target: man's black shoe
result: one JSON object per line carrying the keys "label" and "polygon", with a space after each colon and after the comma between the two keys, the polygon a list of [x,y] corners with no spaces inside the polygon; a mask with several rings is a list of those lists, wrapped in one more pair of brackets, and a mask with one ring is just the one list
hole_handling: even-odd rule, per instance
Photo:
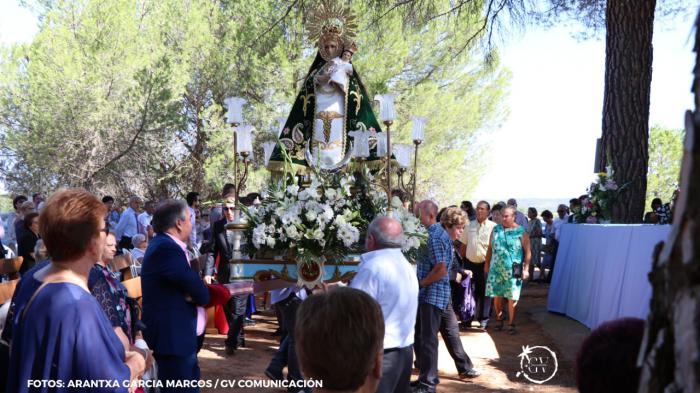
{"label": "man's black shoe", "polygon": [[270,379],[274,381],[279,381],[283,380],[283,375],[281,369],[280,371],[274,370],[270,367],[268,367],[264,372],[265,375]]}
{"label": "man's black shoe", "polygon": [[412,389],[412,393],[435,393],[435,390],[431,390],[425,387],[421,386],[418,386]]}
{"label": "man's black shoe", "polygon": [[481,374],[482,373],[475,369],[472,369],[459,373],[459,376],[463,378],[474,378],[480,376]]}

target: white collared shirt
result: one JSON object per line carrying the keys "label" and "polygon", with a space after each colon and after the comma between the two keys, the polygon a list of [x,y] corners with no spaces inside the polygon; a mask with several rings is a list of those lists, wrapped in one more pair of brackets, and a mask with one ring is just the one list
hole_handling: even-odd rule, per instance
{"label": "white collared shirt", "polygon": [[486,255],[490,241],[491,233],[497,224],[494,222],[487,219],[480,223],[476,220],[472,221],[462,233],[460,240],[461,243],[466,245],[466,258],[473,263],[481,263],[485,262]]}
{"label": "white collared shirt", "polygon": [[130,206],[123,212],[115,229],[115,238],[119,241],[124,236],[131,238],[138,233],[137,214]]}
{"label": "white collared shirt", "polygon": [[568,223],[569,215],[567,214],[562,218],[558,218],[554,219],[553,223],[554,235],[555,239],[559,240],[560,236],[561,226],[567,223]]}
{"label": "white collared shirt", "polygon": [[191,207],[187,207],[190,211],[190,221],[192,226],[192,230],[189,237],[190,245],[193,248],[199,248],[199,244],[197,236],[197,231],[196,214],[195,210]]}
{"label": "white collared shirt", "polygon": [[140,233],[147,236],[148,235],[148,231],[147,229],[151,224],[152,219],[152,215],[149,214],[145,211],[143,212],[137,216],[137,220],[139,225],[139,233]]}
{"label": "white collared shirt", "polygon": [[414,330],[418,305],[418,281],[414,270],[398,248],[374,250],[373,251],[362,254],[357,273],[350,283],[351,287],[365,291],[379,303],[383,313],[385,325],[384,349],[397,348],[404,348],[414,343]]}

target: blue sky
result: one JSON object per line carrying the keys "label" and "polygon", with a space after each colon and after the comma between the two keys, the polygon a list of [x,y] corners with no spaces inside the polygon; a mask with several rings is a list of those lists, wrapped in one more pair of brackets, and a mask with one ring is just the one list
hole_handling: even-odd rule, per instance
{"label": "blue sky", "polygon": [[[593,164],[596,138],[600,137],[603,94],[605,45],[603,37],[582,41],[570,37],[571,28],[559,27],[552,29],[529,28],[522,34],[505,37],[501,52],[503,66],[511,70],[512,77],[507,100],[504,104],[510,112],[509,118],[500,128],[485,135],[480,143],[488,146],[485,159],[490,165],[471,197],[475,199],[489,198],[504,199],[509,197],[530,198],[567,198],[583,194],[593,178]],[[693,61],[691,33],[693,12],[668,20],[657,19],[654,31],[654,55],[650,115],[650,124],[673,128],[683,128],[684,110],[692,108],[691,86]],[[36,19],[30,11],[18,6],[16,0],[0,0],[0,43],[29,42],[37,31]]]}

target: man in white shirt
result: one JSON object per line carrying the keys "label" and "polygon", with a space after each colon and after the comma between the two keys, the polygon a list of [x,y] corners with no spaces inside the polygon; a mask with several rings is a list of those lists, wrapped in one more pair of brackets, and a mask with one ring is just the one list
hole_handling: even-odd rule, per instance
{"label": "man in white shirt", "polygon": [[152,216],[155,209],[155,202],[149,201],[145,203],[144,212],[143,212],[137,216],[138,226],[138,232],[146,237],[146,239],[151,239],[154,235],[151,224]]}
{"label": "man in white shirt", "polygon": [[566,205],[560,204],[557,209],[558,217],[553,222],[553,227],[555,235],[554,236],[557,241],[560,239],[560,231],[562,225],[568,223],[569,219],[568,209]]}
{"label": "man in white shirt", "polygon": [[199,193],[195,192],[189,192],[186,197],[186,199],[190,212],[191,223],[193,229],[189,237],[189,246],[195,249],[199,249],[200,243],[200,239],[198,239],[197,234],[196,210],[199,208]]}
{"label": "man in white shirt", "polygon": [[415,272],[401,252],[403,229],[399,221],[389,217],[379,216],[373,220],[368,229],[365,244],[367,251],[361,257],[361,261],[356,275],[349,286],[362,290],[370,295],[380,304],[385,321],[384,351],[382,367],[382,376],[377,389],[378,393],[400,393],[409,391],[411,368],[413,357],[412,346],[414,342],[414,331],[418,302],[418,282]]}
{"label": "man in white shirt", "polygon": [[491,233],[497,224],[487,219],[490,211],[490,206],[488,202],[482,200],[477,203],[476,210],[476,220],[472,221],[467,228],[463,231],[460,241],[462,244],[459,251],[461,256],[466,258],[465,269],[472,271],[475,288],[476,313],[475,317],[480,323],[480,328],[485,329],[489,320],[491,305],[491,298],[485,296],[485,290],[487,275],[484,271],[484,264],[490,241]]}
{"label": "man in white shirt", "polygon": [[129,199],[129,207],[123,212],[115,229],[115,233],[118,243],[118,250],[125,249],[133,249],[131,238],[138,233],[138,222],[137,217],[142,201],[138,196],[131,196]]}

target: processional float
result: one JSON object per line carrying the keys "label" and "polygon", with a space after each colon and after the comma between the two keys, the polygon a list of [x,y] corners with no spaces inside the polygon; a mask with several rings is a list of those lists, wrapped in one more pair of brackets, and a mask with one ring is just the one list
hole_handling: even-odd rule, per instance
{"label": "processional float", "polygon": [[[348,280],[355,274],[367,225],[376,214],[389,214],[402,221],[405,233],[403,251],[409,254],[416,251],[426,236],[425,230],[411,212],[415,204],[418,148],[424,140],[426,118],[413,116],[413,145],[392,143],[392,126],[396,117],[394,93],[375,95],[384,131],[374,113],[369,96],[351,60],[358,49],[355,41],[357,25],[355,16],[341,5],[325,3],[315,10],[307,27],[309,38],[317,43],[317,54],[301,86],[287,118],[278,118],[276,140],[263,143],[266,167],[272,174],[273,181],[260,206],[250,208],[240,204],[239,194],[244,190],[250,164],[254,128],[244,121],[243,108],[247,101],[237,96],[225,99],[227,108],[226,121],[233,128],[234,145],[235,219],[225,227],[232,232],[234,252],[230,270],[232,287],[249,289],[254,286],[256,292],[297,284],[312,288],[319,284]],[[410,206],[403,206],[391,195],[394,190],[410,195]],[[410,170],[412,152],[414,167]]]}

